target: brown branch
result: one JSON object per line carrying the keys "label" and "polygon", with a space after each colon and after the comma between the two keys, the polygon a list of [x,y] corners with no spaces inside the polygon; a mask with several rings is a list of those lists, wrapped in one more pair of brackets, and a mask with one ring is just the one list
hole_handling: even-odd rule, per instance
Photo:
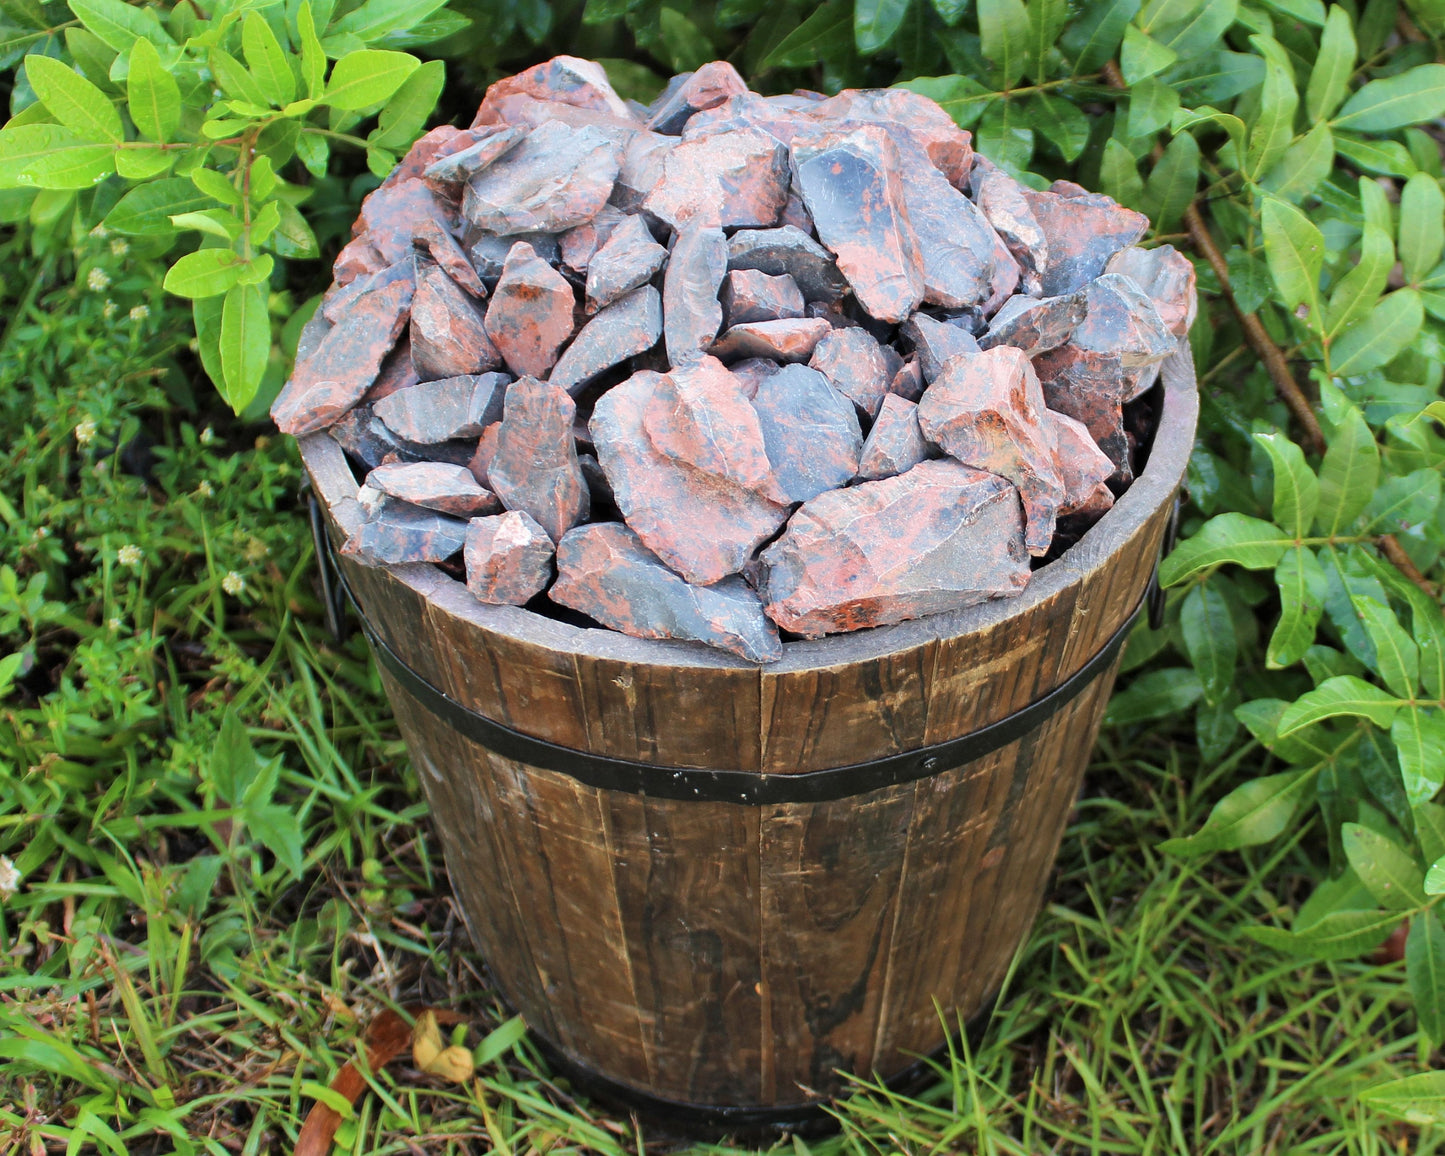
{"label": "brown branch", "polygon": [[1430,582],[1418,569],[1393,534],[1379,535],[1377,543],[1386,559],[1398,569],[1402,575],[1432,599],[1438,598],[1438,591],[1434,583]]}
{"label": "brown branch", "polygon": [[[1196,203],[1192,203],[1183,211],[1183,220],[1194,247],[1213,269],[1225,299],[1234,312],[1247,342],[1264,364],[1279,396],[1289,409],[1303,432],[1304,448],[1315,455],[1323,454],[1325,447],[1323,432],[1308,400],[1294,379],[1286,359],[1276,343],[1269,336],[1256,314],[1244,312],[1234,297],[1226,263],[1213,239]],[[1117,64],[1111,61],[1104,65],[1102,72],[1107,84],[1117,89],[1127,88]],[[1156,141],[1152,154],[1155,164],[1163,156],[1163,146]]]}

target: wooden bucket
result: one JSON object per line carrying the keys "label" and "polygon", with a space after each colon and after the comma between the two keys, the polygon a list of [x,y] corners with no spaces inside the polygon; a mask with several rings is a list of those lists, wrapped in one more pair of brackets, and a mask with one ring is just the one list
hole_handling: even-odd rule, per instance
{"label": "wooden bucket", "polygon": [[[1119,648],[1145,597],[1194,438],[1198,399],[1187,346],[1162,369],[1162,414],[1145,469],[1119,503],[1060,559],[1036,572],[1021,597],[861,633],[786,644],[782,662],[759,668],[697,645],[637,640],[480,602],[433,565],[366,566],[341,558],[342,575],[359,607],[406,745],[417,768],[469,928],[501,991],[547,1050],[590,1086],[651,1110],[724,1125],[800,1120],[847,1086],[840,1073],[897,1077],[946,1040],[937,1002],[953,1025],[988,1008],[1036,912],[1115,677]],[[327,528],[337,544],[360,522],[356,481],[335,441],[318,433],[299,443]]]}

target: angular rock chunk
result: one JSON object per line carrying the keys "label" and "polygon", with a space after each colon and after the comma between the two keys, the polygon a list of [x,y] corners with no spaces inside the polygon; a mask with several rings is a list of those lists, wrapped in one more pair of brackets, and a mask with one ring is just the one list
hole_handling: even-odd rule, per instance
{"label": "angular rock chunk", "polygon": [[774,276],[787,275],[792,277],[807,301],[835,301],[848,291],[848,283],[831,255],[803,230],[791,225],[784,225],[775,229],[738,231],[729,238],[729,270],[754,270]]}
{"label": "angular rock chunk", "polygon": [[419,379],[425,381],[479,373],[501,367],[502,359],[488,336],[482,312],[472,297],[467,294],[440,268],[432,267],[419,277],[411,312],[410,339],[412,365]]}
{"label": "angular rock chunk", "polygon": [[383,182],[382,187],[389,187],[423,176],[425,169],[440,158],[468,147],[480,138],[470,130],[460,129],[452,125],[440,125],[426,133],[416,141],[406,155],[391,171]]}
{"label": "angular rock chunk", "polygon": [[892,376],[889,363],[878,341],[865,330],[858,328],[835,329],[824,336],[817,345],[808,364],[823,374],[834,388],[871,417],[877,416]]}
{"label": "angular rock chunk", "polygon": [[505,119],[500,114],[500,107],[507,98],[520,95],[605,113],[631,120],[631,111],[611,86],[601,65],[593,61],[561,55],[523,72],[496,82],[489,87],[473,123],[473,128]]}
{"label": "angular rock chunk", "polygon": [[662,333],[663,315],[661,297],[653,286],[643,286],[625,294],[615,302],[597,313],[581,330],[554,367],[549,379],[575,396],[593,378],[630,357],[643,353],[655,345]]}
{"label": "angular rock chunk", "polygon": [[676,135],[682,132],[688,120],[694,113],[716,107],[732,96],[744,94],[748,91],[746,84],[731,64],[724,61],[713,61],[703,65],[666,93],[647,121],[647,128],[660,133]]}
{"label": "angular rock chunk", "polygon": [[587,272],[586,291],[588,313],[595,313],[626,293],[647,283],[668,259],[667,249],[654,240],[641,215],[629,215],[622,220],[590,261]]}
{"label": "angular rock chunk", "polygon": [[1017,494],[1006,479],[947,460],[922,462],[901,475],[819,495],[795,514],[783,535],[764,552],[766,614],[781,627],[809,637],[888,624],[966,607],[991,598],[1017,594],[1026,586],[1030,573]]}
{"label": "angular rock chunk", "polygon": [[[410,339],[408,334],[403,333],[383,362],[377,377],[362,399],[365,403],[373,403],[401,390],[416,385],[420,381],[411,358]],[[298,350],[298,362],[302,359]]]}
{"label": "angular rock chunk", "polygon": [[1078,292],[1059,297],[1039,299],[1021,295],[1010,297],[993,317],[988,330],[978,341],[981,348],[988,349],[1003,345],[1016,347],[1033,357],[1063,345],[1084,318],[1086,311],[1086,299],[1084,293]]}
{"label": "angular rock chunk", "polygon": [[657,382],[644,410],[643,426],[654,447],[667,456],[701,472],[711,474],[782,504],[789,500],[775,481],[758,418],[739,380],[714,358],[704,357],[686,367],[674,370]]}
{"label": "angular rock chunk", "polygon": [[486,488],[491,487],[488,473],[491,463],[495,458],[500,430],[500,419],[484,429],[466,465],[478,484]]}
{"label": "angular rock chunk", "polygon": [[765,618],[759,598],[740,578],[725,578],[709,586],[690,585],[649,552],[635,533],[618,523],[606,523],[576,528],[560,543],[557,554],[558,578],[549,595],[554,601],[585,613],[602,624],[634,637],[699,641],[756,663],[771,662],[782,657],[782,646],[774,626]]}
{"label": "angular rock chunk", "polygon": [[740,385],[746,397],[750,400],[754,398],[762,381],[780,371],[781,365],[777,362],[767,358],[749,358],[734,363],[728,368]]}
{"label": "angular rock chunk", "polygon": [[911,402],[917,402],[923,394],[925,383],[917,353],[909,355],[892,378],[889,387],[889,393]]}
{"label": "angular rock chunk", "polygon": [[833,131],[793,145],[793,158],[799,189],[822,241],[834,255],[860,304],[873,317],[896,324],[904,320],[922,303],[925,285],[916,239],[905,208],[898,152],[884,129],[867,124],[849,131]]}
{"label": "angular rock chunk", "polygon": [[929,162],[952,184],[960,188],[964,187],[973,162],[971,134],[958,128],[952,118],[933,100],[903,88],[845,90],[833,97],[814,104],[808,116],[821,121],[844,121],[876,124],[896,135],[907,135],[926,155]]}
{"label": "angular rock chunk", "polygon": [[561,348],[573,334],[575,299],[572,287],[565,278],[537,255],[529,244],[518,241],[509,253],[486,313],[486,333],[511,371],[519,376],[543,377],[555,364]]}
{"label": "angular rock chunk", "polygon": [[875,480],[904,473],[930,456],[930,448],[922,432],[915,403],[891,393],[883,398],[881,407],[862,449],[857,476],[866,480]]}
{"label": "angular rock chunk", "polygon": [[591,221],[574,227],[561,234],[559,238],[559,249],[562,262],[568,269],[579,277],[585,277],[592,259],[610,237],[612,233],[627,217],[613,205],[608,204],[603,206]]}
{"label": "angular rock chunk", "polygon": [[754,270],[732,270],[725,278],[720,295],[728,326],[752,322],[803,317],[805,301],[793,278],[789,275],[773,276]]}
{"label": "angular rock chunk", "polygon": [[656,555],[690,582],[706,585],[742,570],[760,544],[773,535],[786,519],[788,508],[715,474],[705,473],[665,454],[655,447],[644,426],[646,410],[664,375],[643,370],[599,397],[590,424],[600,462],[628,525]]}
{"label": "angular rock chunk", "polygon": [[925,314],[916,314],[901,327],[901,335],[911,343],[917,356],[923,380],[930,384],[940,376],[951,359],[961,355],[979,352],[979,344],[967,330],[935,319]]}
{"label": "angular rock chunk", "polygon": [[731,327],[712,345],[711,353],[720,358],[768,358],[788,362],[806,362],[812,355],[818,344],[833,328],[827,321],[814,318],[799,318],[747,323]]}
{"label": "angular rock chunk", "polygon": [[385,185],[366,197],[353,231],[362,230],[358,239],[366,242],[379,254],[384,266],[410,259],[415,244],[425,247],[435,263],[442,268],[469,293],[479,298],[485,296],[485,290],[454,236],[455,208],[437,195],[423,180],[413,179],[394,185]]}
{"label": "angular rock chunk", "polygon": [[560,251],[557,236],[547,233],[528,233],[502,237],[487,233],[479,232],[470,238],[468,253],[470,259],[484,283],[491,286],[500,278],[508,255],[517,242],[526,242],[542,260],[555,267],[560,261]]}
{"label": "angular rock chunk", "polygon": [[[354,303],[363,293],[380,288],[394,281],[415,281],[417,276],[416,262],[413,253],[409,252],[393,264],[374,273],[360,275],[345,285],[334,283],[324,295],[318,312],[323,319],[332,324],[338,323]],[[304,356],[298,343],[297,360],[304,360]]]}
{"label": "angular rock chunk", "polygon": [[1018,286],[1021,292],[1036,297],[1044,296],[1042,277],[1049,258],[1048,240],[1040,223],[1035,217],[1024,186],[983,158],[975,158],[970,177],[970,186],[975,202],[1015,260],[1019,271]]}
{"label": "angular rock chunk", "polygon": [[827,490],[843,485],[857,474],[863,439],[854,404],[833,388],[820,372],[802,365],[788,365],[761,383],[753,402],[768,457],[780,488],[789,502],[805,502]]}
{"label": "angular rock chunk", "polygon": [[341,552],[373,563],[390,564],[445,561],[464,547],[467,522],[393,500],[384,500],[376,509],[374,516],[362,522],[357,531],[343,546]]}
{"label": "angular rock chunk", "polygon": [[1041,295],[1048,297],[1072,293],[1104,273],[1108,259],[1120,249],[1133,245],[1148,230],[1148,218],[1103,196],[1065,197],[1054,193],[1024,189],[1024,195],[1047,240],[1048,258],[1041,280]]}
{"label": "angular rock chunk", "polygon": [[1029,359],[1018,349],[1004,347],[952,359],[919,401],[918,416],[923,434],[959,462],[1009,478],[1019,489],[1026,518],[1025,540],[1030,554],[1045,555],[1053,535],[1056,514],[1065,497],[1064,483],[1056,464],[1056,448],[1039,383]]}
{"label": "angular rock chunk", "polygon": [[504,416],[498,432],[495,454],[486,470],[491,487],[508,510],[522,510],[532,516],[554,542],[560,540],[565,532],[589,516],[589,493],[581,472],[572,432],[576,406],[571,397],[558,386],[525,377],[508,387]]}
{"label": "angular rock chunk", "polygon": [[291,377],[272,405],[271,415],[282,432],[298,437],[327,427],[361,399],[377,376],[383,360],[407,321],[414,292],[413,284],[406,280],[393,282],[359,297],[341,321],[325,335],[311,356],[296,366]]}
{"label": "angular rock chunk", "polygon": [[1114,471],[1114,464],[1098,447],[1083,424],[1061,413],[1049,409],[1045,415],[1055,447],[1055,459],[1065,492],[1059,512],[1061,516],[1078,512],[1103,513],[1113,505],[1113,494],[1103,483]]}
{"label": "angular rock chunk", "polygon": [[668,260],[663,289],[664,342],[670,364],[677,366],[696,359],[711,345],[721,325],[723,312],[717,295],[727,268],[727,242],[720,228],[688,226],[679,232]]}
{"label": "angular rock chunk", "polygon": [[422,445],[478,436],[486,426],[500,420],[510,377],[500,372],[480,375],[465,375],[421,383],[376,402],[373,407],[376,415],[392,432],[409,442]]}
{"label": "angular rock chunk", "polygon": [[518,146],[467,181],[461,209],[469,227],[502,236],[532,232],[559,232],[592,219],[608,199],[619,170],[619,149],[593,127],[575,129],[554,120],[536,127]]}
{"label": "angular rock chunk", "polygon": [[775,224],[787,200],[789,183],[787,151],[776,139],[755,129],[744,130],[680,142],[668,153],[663,164],[663,177],[642,202],[643,208],[677,230],[688,224],[700,227],[755,227]]}
{"label": "angular rock chunk", "polygon": [[1149,250],[1133,247],[1123,248],[1109,258],[1104,272],[1126,275],[1149,297],[1166,326],[1178,337],[1186,336],[1195,318],[1197,309],[1196,274],[1193,263],[1171,245],[1165,244]]}
{"label": "angular rock chunk", "polygon": [[629,213],[638,211],[646,198],[662,179],[666,158],[678,142],[676,138],[648,131],[639,131],[630,137],[624,149],[621,165],[610,203]]}
{"label": "angular rock chunk", "polygon": [[346,452],[369,469],[379,466],[391,454],[395,460],[410,461],[419,460],[410,448],[393,434],[374,414],[371,405],[363,403],[346,412],[327,432]]}
{"label": "angular rock chunk", "polygon": [[379,465],[368,474],[365,485],[395,499],[451,516],[466,518],[500,511],[501,504],[492,493],[481,487],[466,467],[433,462],[397,463]]}
{"label": "angular rock chunk", "polygon": [[551,580],[555,547],[543,529],[526,511],[516,510],[493,516],[472,518],[467,528],[464,550],[467,589],[482,602],[500,605],[522,605],[543,591]]}
{"label": "angular rock chunk", "polygon": [[905,164],[903,183],[905,205],[916,239],[924,287],[924,301],[952,309],[982,304],[990,298],[997,275],[994,256],[998,238],[980,210],[935,169],[911,161]]}
{"label": "angular rock chunk", "polygon": [[486,134],[476,143],[434,161],[423,171],[426,180],[448,192],[453,197],[459,196],[462,187],[470,178],[507,153],[524,138],[527,130],[513,126],[497,125],[484,130]]}

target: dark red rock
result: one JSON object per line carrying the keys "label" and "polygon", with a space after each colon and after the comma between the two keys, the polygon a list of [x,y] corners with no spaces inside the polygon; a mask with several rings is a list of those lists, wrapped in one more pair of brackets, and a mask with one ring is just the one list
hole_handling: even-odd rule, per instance
{"label": "dark red rock", "polygon": [[783,535],[764,552],[766,614],[782,628],[809,637],[879,626],[959,609],[996,597],[1015,595],[1027,585],[1030,572],[1017,493],[1004,478],[948,460],[922,462],[899,476],[823,493],[796,512]]}
{"label": "dark red rock", "polygon": [[1079,292],[1058,297],[1039,299],[1023,295],[1015,295],[1006,301],[992,319],[988,330],[979,340],[980,348],[987,349],[1003,345],[1016,347],[1033,357],[1063,345],[1083,320],[1086,312],[1086,298],[1084,293]]}
{"label": "dark red rock", "polygon": [[491,487],[509,510],[523,510],[537,521],[553,541],[559,541],[567,530],[588,518],[589,494],[578,461],[572,430],[576,407],[571,397],[561,387],[524,377],[507,388],[503,421],[498,432],[496,451],[486,470]]}
{"label": "dark red rock", "polygon": [[467,522],[391,499],[380,502],[373,516],[362,522],[357,531],[342,547],[341,553],[376,564],[394,564],[445,561],[464,547]]}
{"label": "dark red rock", "polygon": [[925,384],[918,355],[915,353],[908,356],[890,382],[889,393],[900,397],[907,401],[916,402],[920,399],[925,388]]}
{"label": "dark red rock", "polygon": [[359,277],[368,276],[386,267],[387,263],[368,237],[362,236],[349,241],[339,252],[333,264],[333,278],[336,286],[346,286]]}
{"label": "dark red rock", "polygon": [[905,205],[898,152],[884,128],[866,125],[847,131],[827,132],[794,144],[792,153],[799,190],[812,216],[821,242],[833,253],[861,306],[877,319],[895,323],[905,320],[922,302],[925,290],[921,258]]}
{"label": "dark red rock", "polygon": [[665,160],[678,142],[676,138],[641,130],[630,137],[625,147],[618,176],[611,199],[612,203],[624,211],[631,213],[640,210],[645,199],[663,178]]}
{"label": "dark red rock", "polygon": [[631,291],[600,311],[585,325],[562,355],[548,379],[575,395],[595,377],[629,358],[650,350],[662,334],[662,301],[656,289],[649,285]]}
{"label": "dark red rock", "polygon": [[1103,196],[1069,197],[1024,188],[1023,194],[1046,238],[1049,256],[1041,279],[1041,296],[1059,296],[1080,289],[1103,273],[1108,260],[1114,253],[1137,242],[1148,229],[1148,218]]}
{"label": "dark red rock", "polygon": [[680,142],[669,151],[663,163],[663,176],[642,202],[643,208],[676,230],[686,225],[719,228],[770,226],[776,222],[788,197],[789,178],[787,150],[775,139],[757,130],[743,129],[735,132]]}
{"label": "dark red rock", "polygon": [[462,290],[442,269],[431,267],[420,274],[411,312],[410,343],[412,364],[419,379],[425,381],[478,373],[500,368],[502,361],[499,352],[489,340],[481,309],[473,298]]}
{"label": "dark red rock", "polygon": [[424,177],[431,186],[454,198],[460,198],[462,188],[469,179],[506,154],[524,138],[527,130],[513,126],[493,125],[479,131],[485,134],[475,143],[457,152],[450,153],[432,162],[424,171]]}
{"label": "dark red rock", "polygon": [[1064,498],[1059,511],[1060,516],[1079,513],[1101,514],[1112,507],[1113,494],[1103,482],[1114,472],[1114,464],[1098,447],[1083,424],[1061,413],[1050,410],[1045,413],[1055,448],[1055,460],[1064,488]]}
{"label": "dark red rock", "polygon": [[450,440],[478,437],[486,426],[500,420],[510,377],[499,372],[480,375],[465,375],[421,383],[376,402],[373,411],[389,429],[405,441],[418,445],[430,445]]}
{"label": "dark red rock", "polygon": [[854,404],[833,388],[821,373],[804,365],[788,365],[760,383],[753,405],[776,480],[789,502],[804,502],[829,489],[843,485],[857,474],[863,439]]}
{"label": "dark red rock", "polygon": [[1021,271],[1020,265],[998,232],[993,230],[994,248],[993,254],[994,272],[989,298],[979,308],[983,316],[991,317],[1016,290],[1020,289]]}
{"label": "dark red rock", "polygon": [[901,336],[910,343],[917,356],[923,379],[930,384],[942,374],[948,362],[957,356],[979,352],[979,344],[967,330],[919,313],[910,318],[900,329]]}
{"label": "dark red rock", "polygon": [[479,485],[490,489],[489,469],[492,461],[495,457],[500,429],[500,419],[484,428],[473,453],[467,463],[468,468]]}
{"label": "dark red rock", "polygon": [[433,462],[397,463],[379,465],[367,475],[365,485],[395,499],[451,516],[466,518],[498,512],[502,505],[492,493],[481,487],[466,467]]}
{"label": "dark red rock", "polygon": [[963,189],[973,162],[971,134],[958,128],[951,117],[934,101],[905,89],[844,90],[834,97],[815,103],[807,114],[820,121],[846,121],[879,125],[896,137],[907,136],[925,153],[929,161],[954,186]]}
{"label": "dark red rock", "polygon": [[768,358],[788,362],[805,362],[811,357],[819,342],[833,330],[828,322],[813,317],[748,323],[734,326],[725,331],[713,345],[711,351],[715,356],[727,360],[738,358]]}
{"label": "dark red rock", "polygon": [[557,361],[559,351],[572,336],[576,301],[572,287],[564,277],[539,257],[527,242],[518,242],[511,250],[495,288],[485,318],[486,333],[508,367],[517,376],[544,377]]}
{"label": "dark red rock", "polygon": [[[412,253],[408,252],[395,263],[374,273],[362,274],[344,285],[334,283],[323,297],[318,312],[327,321],[332,324],[338,323],[355,302],[363,293],[380,288],[394,281],[404,281],[415,282],[417,274],[416,262]],[[297,357],[300,361],[303,357],[298,345]]]}
{"label": "dark red rock", "polygon": [[362,399],[365,403],[373,403],[402,390],[418,384],[420,380],[412,361],[409,334],[403,333],[383,362],[377,377]]}
{"label": "dark red rock", "polygon": [[816,347],[808,364],[823,374],[834,388],[870,417],[878,414],[892,376],[889,363],[878,341],[861,327],[832,330],[822,338]]}
{"label": "dark red rock", "polygon": [[579,463],[589,491],[592,512],[591,517],[593,521],[620,521],[622,517],[610,484],[596,457],[590,454],[579,453]]}
{"label": "dark red rock", "polygon": [[1024,185],[982,157],[975,159],[970,176],[970,187],[974,201],[1017,262],[1020,274],[1017,291],[1035,297],[1044,297],[1042,278],[1048,262],[1048,242],[1042,226],[1035,216]]}
{"label": "dark red rock", "polygon": [[382,187],[390,187],[423,176],[426,168],[440,158],[465,148],[474,142],[474,134],[469,130],[460,129],[452,125],[441,125],[429,131],[417,140],[405,156],[391,171],[383,182]]}
{"label": "dark red rock", "polygon": [[758,663],[776,661],[783,655],[777,631],[764,615],[758,595],[740,578],[725,578],[708,586],[690,585],[649,552],[636,534],[622,524],[606,523],[576,528],[560,543],[557,554],[558,578],[549,595],[554,601],[578,610],[606,626],[638,638],[695,640]]}
{"label": "dark red rock", "polygon": [[610,304],[624,294],[649,282],[667,260],[667,250],[656,242],[641,215],[630,215],[621,221],[589,263],[586,284],[587,310],[591,314]]}
{"label": "dark red rock", "polygon": [[507,97],[518,95],[569,105],[576,108],[607,113],[621,118],[632,119],[626,104],[614,91],[601,65],[593,61],[561,55],[518,74],[498,81],[489,87],[473,123],[477,127],[506,119],[499,115],[498,108]]}
{"label": "dark red rock", "polygon": [[803,295],[790,275],[773,276],[754,270],[734,270],[726,274],[720,296],[728,326],[752,322],[803,317],[804,303]]}
{"label": "dark red rock", "polygon": [[612,233],[627,217],[613,205],[605,204],[591,221],[574,227],[559,235],[558,244],[562,263],[567,269],[580,278],[585,278],[592,259],[610,237]]}
{"label": "dark red rock", "polygon": [[354,230],[360,229],[366,240],[380,253],[385,264],[390,265],[410,259],[415,246],[419,245],[427,250],[433,261],[469,293],[479,298],[485,296],[485,289],[453,234],[456,218],[453,205],[436,195],[423,180],[413,179],[394,186],[383,186],[364,199]]}
{"label": "dark red rock", "polygon": [[523,605],[544,590],[552,578],[554,545],[541,526],[525,511],[515,510],[493,516],[472,518],[467,528],[464,551],[467,589],[483,603],[500,605]]}
{"label": "dark red rock", "polygon": [[477,233],[470,241],[468,252],[469,258],[484,283],[490,287],[500,278],[508,255],[515,244],[525,242],[531,246],[538,257],[555,267],[560,264],[560,249],[556,235],[547,233],[528,233],[505,237],[501,237],[488,233]]}
{"label": "dark red rock", "polygon": [[788,508],[715,474],[704,473],[659,451],[653,444],[644,426],[646,410],[664,375],[643,370],[599,397],[590,423],[599,460],[628,525],[656,555],[690,582],[706,586],[741,570],[761,544],[773,535],[786,519]]}
{"label": "dark red rock", "polygon": [[690,117],[696,112],[714,108],[732,96],[744,94],[748,91],[746,84],[731,64],[724,61],[714,61],[703,65],[668,92],[647,120],[647,128],[660,133],[676,135],[681,133]]}
{"label": "dark red rock", "polygon": [[723,312],[717,295],[727,267],[727,241],[720,228],[689,226],[678,233],[667,262],[663,290],[664,341],[669,362],[675,367],[696,359],[712,344],[721,325]]}
{"label": "dark red rock", "polygon": [[1171,332],[1180,337],[1186,336],[1196,316],[1197,308],[1195,267],[1191,261],[1172,246],[1165,244],[1149,250],[1133,247],[1123,248],[1109,258],[1104,272],[1120,274],[1130,278],[1150,299],[1159,315]]}
{"label": "dark red rock", "polygon": [[883,398],[879,412],[862,449],[857,476],[866,480],[876,480],[905,473],[915,465],[931,456],[929,446],[922,433],[917,414],[917,404],[891,393]]}
{"label": "dark red rock", "polygon": [[812,216],[801,196],[796,190],[790,188],[788,198],[778,218],[778,227],[793,227],[806,234],[811,236],[815,226]]}
{"label": "dark red rock", "polygon": [[792,277],[808,302],[835,301],[848,291],[848,283],[831,255],[807,233],[790,224],[774,229],[737,231],[729,239],[729,270],[754,270],[774,276],[787,275]]}
{"label": "dark red rock", "polygon": [[816,102],[801,102],[789,97],[763,97],[750,92],[730,97],[714,108],[695,113],[685,127],[682,135],[685,142],[741,131],[756,131],[764,133],[785,146],[790,145],[796,132],[807,127],[807,120],[799,115],[804,105],[811,106]]}
{"label": "dark red rock", "polygon": [[379,466],[390,455],[405,461],[419,460],[412,450],[392,433],[374,414],[370,404],[362,403],[349,410],[326,431],[347,453],[369,469]]}
{"label": "dark red rock", "polygon": [[664,455],[706,474],[711,474],[782,504],[789,501],[775,480],[758,418],[740,381],[714,358],[705,356],[685,367],[676,369],[656,383],[644,410],[643,427],[654,447]]}
{"label": "dark red rock", "polygon": [[534,129],[518,146],[467,181],[461,208],[469,228],[504,236],[532,232],[559,232],[591,220],[607,201],[618,173],[620,155],[617,146],[592,127],[576,129],[552,120]]}
{"label": "dark red rock", "polygon": [[828,302],[818,301],[807,302],[804,312],[805,317],[826,320],[832,329],[859,327],[857,322],[845,311],[843,299]]}
{"label": "dark red rock", "polygon": [[272,404],[271,415],[281,431],[298,437],[328,427],[362,398],[375,379],[385,358],[407,321],[414,291],[411,282],[397,281],[359,296],[338,324],[325,335],[312,355],[296,365],[291,378]]}
{"label": "dark red rock", "polygon": [[779,372],[781,365],[777,362],[768,358],[747,358],[732,364],[729,369],[742,388],[744,395],[751,401],[756,395],[757,391],[763,380]]}
{"label": "dark red rock", "polygon": [[1053,535],[1056,514],[1066,495],[1056,461],[1056,448],[1040,385],[1028,358],[1019,349],[1000,347],[990,351],[953,358],[919,401],[918,416],[923,434],[957,461],[1007,477],[1019,490],[1026,518],[1025,540],[1030,554],[1045,555]]}

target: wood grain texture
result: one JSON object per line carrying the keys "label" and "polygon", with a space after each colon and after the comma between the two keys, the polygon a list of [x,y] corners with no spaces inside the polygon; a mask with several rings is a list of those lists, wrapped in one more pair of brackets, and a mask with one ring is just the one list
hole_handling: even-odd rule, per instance
{"label": "wood grain texture", "polygon": [[[843,1073],[893,1075],[945,1038],[935,1000],[949,1017],[973,1015],[994,994],[1035,915],[1114,680],[1114,667],[1024,738],[974,762],[921,780],[824,803],[751,806],[598,790],[551,771],[496,757],[448,728],[382,675],[437,825],[467,923],[506,997],[561,1054],[640,1092],[683,1103],[756,1107],[793,1105],[840,1091]],[[483,606],[434,567],[342,565],[375,630],[426,679],[467,707],[540,739],[641,762],[780,774],[851,764],[948,740],[997,720],[1044,695],[1089,661],[1141,600],[1192,442],[1197,405],[1190,365],[1182,354],[1164,367],[1165,415],[1147,467],[1118,505],[1058,561],[1037,572],[1020,598],[850,636],[786,644],[783,662],[761,669],[691,645],[644,641],[546,619],[518,608]],[[338,543],[356,526],[355,480],[329,437],[302,438],[302,452]]]}

